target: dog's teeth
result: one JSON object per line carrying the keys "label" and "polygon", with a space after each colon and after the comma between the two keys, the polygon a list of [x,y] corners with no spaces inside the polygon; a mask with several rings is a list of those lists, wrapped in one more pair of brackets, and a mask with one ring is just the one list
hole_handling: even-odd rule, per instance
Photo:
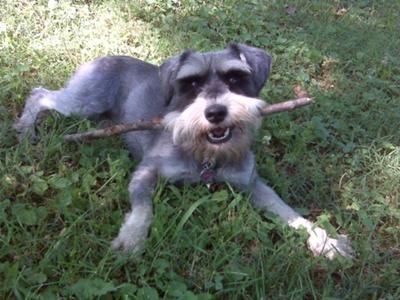
{"label": "dog's teeth", "polygon": [[230,129],[228,128],[227,128],[224,133],[224,134],[221,139],[225,139],[229,134],[230,133]]}
{"label": "dog's teeth", "polygon": [[216,141],[220,141],[225,139],[229,136],[230,132],[230,129],[228,128],[227,127],[223,133],[223,135],[219,136],[220,135],[216,136],[213,131],[208,132],[208,137],[213,140]]}
{"label": "dog's teeth", "polygon": [[228,142],[231,139],[232,135],[232,128],[218,127],[207,132],[207,138],[210,143],[215,144],[220,144]]}

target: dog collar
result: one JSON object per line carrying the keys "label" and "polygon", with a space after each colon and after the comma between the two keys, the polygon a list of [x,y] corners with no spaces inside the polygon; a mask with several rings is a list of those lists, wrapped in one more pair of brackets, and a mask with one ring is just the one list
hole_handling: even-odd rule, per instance
{"label": "dog collar", "polygon": [[206,161],[202,163],[200,174],[201,179],[203,183],[208,184],[214,182],[215,178],[215,163],[214,163],[210,161]]}
{"label": "dog collar", "polygon": [[201,167],[200,176],[202,182],[206,185],[209,190],[209,191],[213,192],[214,191],[215,179],[216,175],[215,168],[216,165],[214,160],[211,160],[207,159],[202,163]]}

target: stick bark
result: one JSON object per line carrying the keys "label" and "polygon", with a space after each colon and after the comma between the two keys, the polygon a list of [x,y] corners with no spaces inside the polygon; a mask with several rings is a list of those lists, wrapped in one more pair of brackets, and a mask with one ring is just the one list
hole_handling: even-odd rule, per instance
{"label": "stick bark", "polygon": [[261,110],[261,115],[264,116],[291,110],[305,106],[311,104],[313,101],[313,99],[309,97],[303,97],[299,98],[283,102],[266,106],[266,107]]}
{"label": "stick bark", "polygon": [[[141,120],[133,123],[119,124],[104,128],[86,132],[66,135],[64,137],[64,141],[73,141],[90,140],[102,138],[125,133],[132,131],[145,130],[163,130],[162,118],[155,118],[149,121],[145,121]],[[299,98],[275,104],[269,105],[263,108],[260,112],[261,116],[265,116],[273,114],[291,110],[305,106],[310,104],[314,101],[309,97],[301,97]]]}

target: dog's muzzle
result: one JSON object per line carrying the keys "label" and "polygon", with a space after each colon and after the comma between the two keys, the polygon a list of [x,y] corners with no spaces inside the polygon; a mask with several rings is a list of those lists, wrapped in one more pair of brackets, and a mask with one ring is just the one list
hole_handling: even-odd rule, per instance
{"label": "dog's muzzle", "polygon": [[[224,143],[228,141],[232,138],[232,133],[233,127],[220,126],[216,126],[207,132],[207,139],[209,143],[215,144],[219,144]],[[207,107],[205,111],[205,116],[208,121],[212,124],[216,125],[222,123],[225,119],[228,113],[227,106],[218,104],[214,104]]]}

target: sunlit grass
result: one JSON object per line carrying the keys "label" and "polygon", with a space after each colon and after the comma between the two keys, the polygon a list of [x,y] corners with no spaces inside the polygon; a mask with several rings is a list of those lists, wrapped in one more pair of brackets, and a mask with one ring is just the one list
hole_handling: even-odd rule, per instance
{"label": "sunlit grass", "polygon": [[[0,298],[11,299],[102,298],[129,299],[392,299],[400,298],[400,208],[400,145],[399,124],[400,72],[398,16],[399,5],[396,1],[372,2],[329,2],[291,1],[291,10],[282,2],[244,1],[130,1],[17,1],[5,0],[0,11],[0,206]],[[339,260],[331,262],[312,257],[305,244],[306,235],[283,226],[273,218],[264,218],[248,204],[248,195],[239,194],[229,187],[210,195],[204,186],[176,188],[160,180],[154,196],[155,219],[145,253],[140,257],[125,256],[111,252],[109,243],[116,234],[129,207],[127,191],[129,176],[135,164],[119,139],[115,138],[84,144],[66,144],[61,137],[67,132],[82,131],[97,125],[88,121],[52,115],[38,128],[40,139],[34,146],[27,141],[18,144],[11,124],[22,110],[24,99],[33,87],[60,88],[78,65],[101,55],[131,55],[157,64],[188,47],[206,51],[222,48],[233,40],[268,49],[274,58],[273,71],[262,96],[271,103],[293,98],[293,85],[300,84],[316,98],[314,106],[267,118],[254,142],[259,172],[289,204],[328,230],[347,234],[358,254],[354,262]]]}

